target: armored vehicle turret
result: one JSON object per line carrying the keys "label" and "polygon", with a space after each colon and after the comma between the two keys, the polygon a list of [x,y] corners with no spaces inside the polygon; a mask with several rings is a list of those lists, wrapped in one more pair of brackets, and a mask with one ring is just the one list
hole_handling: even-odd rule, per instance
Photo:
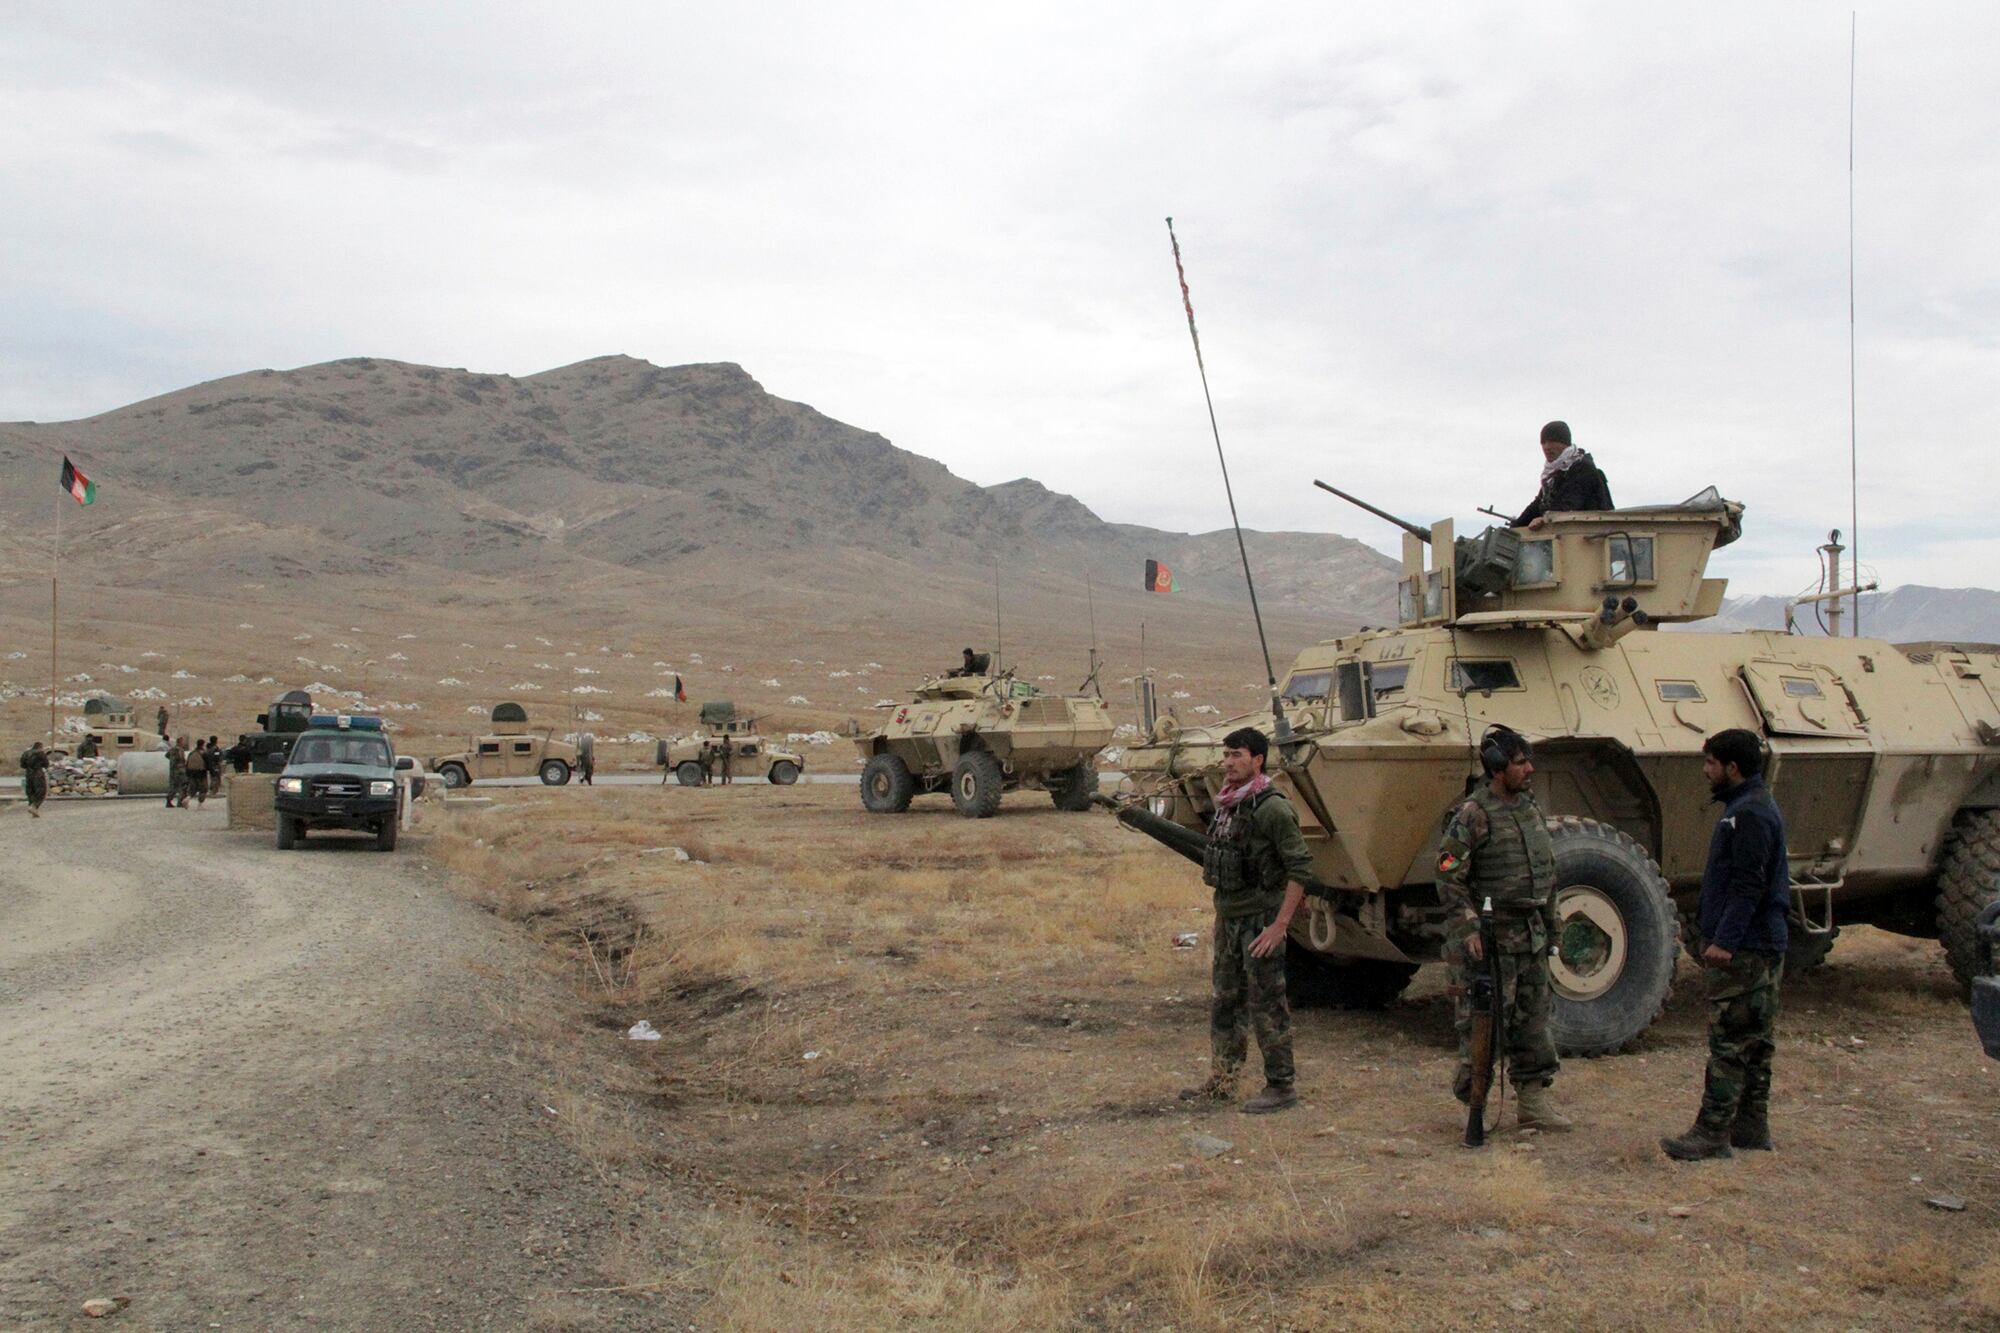
{"label": "armored vehicle turret", "polygon": [[567,785],[578,763],[580,753],[593,743],[589,735],[580,736],[576,745],[554,739],[551,728],[536,734],[530,728],[525,707],[515,702],[502,702],[492,709],[490,734],[470,738],[466,749],[432,758],[428,767],[450,788],[463,788],[475,780],[537,775],[544,785]]}
{"label": "armored vehicle turret", "polygon": [[279,773],[284,769],[292,746],[298,737],[309,728],[312,712],[311,697],[305,690],[289,690],[274,701],[267,711],[256,716],[259,732],[241,733],[228,755],[241,772],[245,768],[257,772]]}
{"label": "armored vehicle turret", "polygon": [[804,768],[804,758],[796,752],[770,746],[757,730],[758,717],[740,715],[732,701],[709,701],[701,705],[697,734],[674,744],[661,740],[656,747],[656,762],[671,775],[683,786],[699,786],[711,781],[732,782],[739,778],[762,776],[774,785],[789,785],[797,781]]}
{"label": "armored vehicle turret", "polygon": [[983,819],[997,812],[1003,791],[1024,787],[1050,791],[1058,810],[1087,810],[1098,785],[1096,755],[1111,739],[1114,725],[1102,700],[1093,694],[1048,694],[1006,672],[989,677],[987,657],[968,652],[965,668],[924,680],[909,704],[897,706],[887,722],[855,740],[865,763],[860,786],[863,805],[873,813],[906,811],[914,795],[948,790],[960,815]]}
{"label": "armored vehicle turret", "polygon": [[[1701,769],[1703,739],[1724,728],[1749,728],[1769,743],[1767,778],[1786,820],[1794,910],[1791,967],[1821,961],[1844,922],[1940,938],[1961,983],[1978,968],[1977,915],[2000,891],[2000,651],[1986,645],[1893,645],[1877,639],[1801,637],[1777,631],[1661,631],[1716,614],[1726,583],[1706,576],[1710,554],[1738,537],[1743,509],[1710,489],[1682,504],[1551,515],[1535,530],[1497,527],[1457,540],[1449,520],[1405,536],[1399,627],[1349,634],[1305,649],[1281,682],[1279,704],[1294,736],[1273,749],[1273,780],[1297,806],[1319,884],[1294,923],[1288,961],[1298,990],[1349,1006],[1381,1003],[1403,990],[1420,964],[1437,960],[1446,925],[1433,882],[1442,817],[1478,772],[1478,739],[1496,723],[1524,733],[1535,745],[1534,791],[1556,842],[1559,886],[1554,1031],[1566,1053],[1616,1051],[1643,1032],[1666,1003],[1716,815]],[[1139,799],[1185,828],[1204,828],[1220,783],[1220,738],[1239,724],[1274,729],[1270,713],[1194,729],[1161,718],[1122,761]]]}

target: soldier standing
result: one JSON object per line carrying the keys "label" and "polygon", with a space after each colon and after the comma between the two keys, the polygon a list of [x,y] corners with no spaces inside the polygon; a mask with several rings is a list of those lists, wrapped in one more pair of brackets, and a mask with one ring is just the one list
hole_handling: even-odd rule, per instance
{"label": "soldier standing", "polygon": [[1569,424],[1559,420],[1547,423],[1542,429],[1540,446],[1545,460],[1537,496],[1514,522],[1515,527],[1541,528],[1548,513],[1609,510],[1614,508],[1606,477],[1589,454],[1572,444]]}
{"label": "soldier standing", "polygon": [[224,755],[217,736],[211,734],[204,748],[204,755],[208,794],[212,796],[219,794],[222,786]]}
{"label": "soldier standing", "polygon": [[1181,1100],[1223,1100],[1232,1097],[1253,1028],[1264,1064],[1265,1088],[1241,1106],[1250,1115],[1283,1110],[1297,1104],[1292,1036],[1285,981],[1285,955],[1289,924],[1302,900],[1312,866],[1295,811],[1286,797],[1272,789],[1264,770],[1270,743],[1262,733],[1246,726],[1223,738],[1224,786],[1217,796],[1202,880],[1214,889],[1215,910],[1211,1010],[1211,1071],[1204,1083],[1180,1091]]}
{"label": "soldier standing", "polygon": [[1501,989],[1493,1003],[1504,1024],[1507,1062],[1516,1091],[1518,1126],[1546,1131],[1567,1131],[1573,1124],[1553,1106],[1548,1088],[1560,1066],[1551,1034],[1550,946],[1556,934],[1554,848],[1543,817],[1531,794],[1532,753],[1526,738],[1506,727],[1492,727],[1481,742],[1480,761],[1487,780],[1453,811],[1440,844],[1437,882],[1444,904],[1457,914],[1445,946],[1451,965],[1459,1055],[1453,1094],[1469,1104],[1473,1074],[1470,1061],[1471,1007],[1469,995],[1473,966],[1485,962],[1478,930],[1478,905],[1492,900]]}
{"label": "soldier standing", "polygon": [[40,807],[46,798],[48,787],[48,771],[49,757],[41,741],[37,740],[19,757],[19,765],[23,774],[24,791],[31,816],[40,818]]}
{"label": "soldier standing", "polygon": [[187,778],[186,757],[183,738],[178,738],[170,744],[167,753],[169,776],[165,805],[170,808],[174,807],[178,798],[183,806]]}
{"label": "soldier standing", "polygon": [[1772,1151],[1768,1117],[1775,1021],[1788,936],[1789,880],[1784,820],[1762,778],[1764,755],[1760,737],[1744,729],[1725,729],[1704,743],[1704,775],[1724,810],[1713,833],[1698,904],[1698,922],[1704,946],[1699,960],[1709,971],[1709,1051],[1701,1105],[1692,1128],[1683,1135],[1661,1139],[1661,1148],[1672,1158],[1689,1161],[1732,1156],[1732,1148]]}
{"label": "soldier standing", "polygon": [[181,808],[186,808],[190,796],[194,797],[199,805],[205,804],[207,788],[206,757],[198,737],[190,744],[183,737],[184,750],[184,780],[178,803]]}
{"label": "soldier standing", "polygon": [[163,704],[157,709],[157,718],[158,732],[162,739],[166,739],[168,733],[169,713],[167,707]]}
{"label": "soldier standing", "polygon": [[580,748],[579,759],[582,785],[594,785],[594,745],[586,744]]}

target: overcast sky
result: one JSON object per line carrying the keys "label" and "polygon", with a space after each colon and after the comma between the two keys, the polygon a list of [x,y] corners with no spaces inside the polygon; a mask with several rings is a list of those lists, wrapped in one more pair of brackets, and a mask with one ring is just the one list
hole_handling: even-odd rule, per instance
{"label": "overcast sky", "polygon": [[[238,371],[368,355],[521,375],[615,351],[663,364],[734,360],[766,386],[989,484],[1030,475],[1114,520],[1204,531],[1228,522],[1162,217],[1175,216],[1244,523],[1343,532],[1395,551],[1397,533],[1309,486],[1318,475],[1421,522],[1531,498],[1543,420],[1566,417],[1626,504],[1678,500],[1710,483],[1750,505],[1744,541],[1717,563],[1737,592],[1792,592],[1815,578],[1813,544],[1849,521],[1848,8],[1822,5],[894,5],[14,3],[0,20],[0,419],[67,420]],[[2000,425],[2000,6],[1864,4],[1859,9],[1856,253],[1861,556],[1886,584],[2000,585],[1993,450]]]}

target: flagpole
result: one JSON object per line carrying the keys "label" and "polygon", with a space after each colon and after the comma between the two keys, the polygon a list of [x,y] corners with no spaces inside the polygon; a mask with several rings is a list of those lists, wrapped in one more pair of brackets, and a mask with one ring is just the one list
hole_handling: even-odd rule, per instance
{"label": "flagpole", "polygon": [[57,683],[59,678],[58,653],[59,581],[60,525],[62,497],[58,495],[56,502],[55,536],[52,544],[51,609],[51,684],[49,700],[49,745],[52,750],[56,743]]}

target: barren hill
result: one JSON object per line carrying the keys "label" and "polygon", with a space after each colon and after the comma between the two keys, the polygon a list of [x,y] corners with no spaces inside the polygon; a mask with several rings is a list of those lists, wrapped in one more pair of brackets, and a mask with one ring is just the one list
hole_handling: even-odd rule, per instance
{"label": "barren hill", "polygon": [[[521,378],[363,358],[227,377],[72,423],[0,426],[1,515],[39,533],[58,455],[67,452],[104,484],[120,547],[138,555],[198,534],[207,566],[245,577],[305,578],[429,567],[474,574],[590,577],[579,561],[654,573],[714,571],[719,555],[743,583],[770,567],[844,572],[886,564],[897,572],[873,582],[883,594],[919,569],[963,576],[1000,567],[1012,581],[1074,580],[1087,568],[1100,585],[1136,587],[1144,558],[1160,557],[1181,573],[1186,598],[1241,603],[1241,577],[1229,533],[1186,535],[1106,522],[1075,500],[1027,479],[983,488],[877,435],[772,395],[733,363],[664,367],[611,355]],[[1274,606],[1335,626],[1388,617],[1394,565],[1355,540],[1324,534],[1252,534],[1260,590]]]}

